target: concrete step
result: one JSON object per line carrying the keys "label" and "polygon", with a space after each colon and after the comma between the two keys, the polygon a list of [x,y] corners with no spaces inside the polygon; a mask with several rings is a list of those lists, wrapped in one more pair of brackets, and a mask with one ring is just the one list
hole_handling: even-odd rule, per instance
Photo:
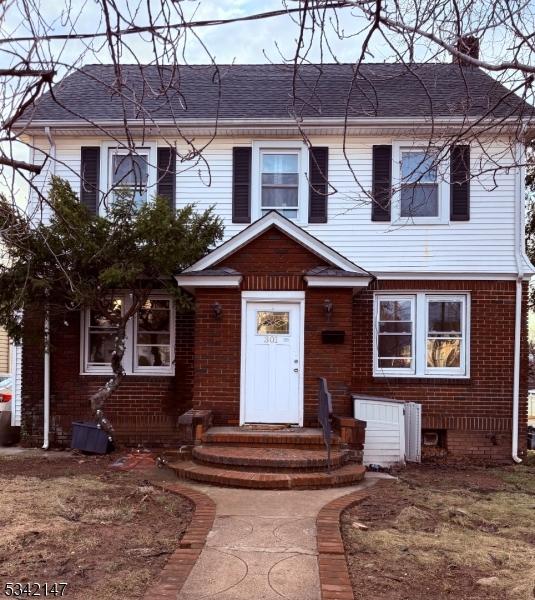
{"label": "concrete step", "polygon": [[[315,450],[296,448],[271,447],[228,446],[222,445],[209,444],[194,447],[192,455],[196,463],[223,465],[229,469],[244,470],[252,469],[262,471],[269,471],[274,470],[288,472],[297,470],[316,471],[326,470],[327,464],[327,453],[325,449]],[[348,452],[338,448],[331,450],[331,468],[337,468],[345,464]]]}
{"label": "concrete step", "polygon": [[244,488],[265,489],[314,489],[330,487],[337,487],[356,484],[364,478],[365,468],[361,465],[349,463],[328,473],[324,472],[304,472],[286,473],[275,471],[270,472],[244,471],[231,470],[221,467],[195,463],[188,461],[175,463],[169,465],[177,474],[179,478],[223,486]]}

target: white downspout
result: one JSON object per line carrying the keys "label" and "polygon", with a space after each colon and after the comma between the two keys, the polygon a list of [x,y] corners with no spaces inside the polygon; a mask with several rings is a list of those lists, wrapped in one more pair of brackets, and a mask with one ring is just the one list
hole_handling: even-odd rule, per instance
{"label": "white downspout", "polygon": [[44,422],[43,445],[42,447],[45,451],[49,449],[50,414],[50,332],[49,309],[47,304],[45,309],[44,330],[44,413]]}
{"label": "white downspout", "polygon": [[[42,447],[45,451],[49,449],[50,419],[50,322],[48,304],[45,308],[44,329],[44,361],[43,366],[44,372],[43,401],[44,405],[43,420],[43,443]],[[52,174],[55,174],[56,152],[56,146],[49,127],[45,127],[45,133],[49,142],[49,152],[51,159]]]}
{"label": "white downspout", "polygon": [[524,254],[523,244],[524,240],[524,212],[525,208],[524,195],[523,168],[522,169],[523,151],[522,142],[517,142],[515,148],[516,171],[515,184],[515,255],[517,270],[515,307],[514,360],[513,385],[512,430],[512,458],[515,463],[521,463],[522,459],[518,456],[519,424],[520,380],[521,354],[522,299],[522,287],[524,272],[523,258]]}

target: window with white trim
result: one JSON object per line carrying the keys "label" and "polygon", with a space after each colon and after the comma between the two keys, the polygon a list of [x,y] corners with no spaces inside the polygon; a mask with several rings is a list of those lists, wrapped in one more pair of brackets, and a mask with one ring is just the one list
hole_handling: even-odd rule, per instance
{"label": "window with white trim", "polygon": [[407,150],[401,149],[401,156],[400,217],[439,217],[439,194],[438,175],[435,156],[427,151],[423,150]]}
{"label": "window with white trim", "polygon": [[449,166],[449,160],[443,160],[436,149],[425,147],[417,147],[401,142],[393,143],[393,155],[392,176],[394,191],[392,202],[392,221],[407,224],[440,224],[449,222],[449,184],[445,176],[444,170]]}
{"label": "window with white trim", "polygon": [[[174,373],[175,314],[173,301],[164,295],[152,295],[139,312],[126,325],[126,347],[122,366],[127,374],[169,375]],[[108,317],[100,315],[94,310],[87,310],[82,321],[82,373],[111,373],[110,361],[114,347],[115,328]],[[128,308],[130,301],[129,295],[125,294],[114,299],[114,309],[122,312]]]}
{"label": "window with white trim", "polygon": [[253,185],[252,206],[254,219],[260,218],[270,211],[274,209],[289,219],[299,222],[306,222],[308,213],[308,148],[301,142],[288,141],[283,143],[266,141],[253,143],[252,181]]}
{"label": "window with white trim", "polygon": [[418,292],[411,294],[379,294],[375,295],[374,318],[374,375],[379,376],[430,376],[465,377],[469,375],[468,346],[469,329],[468,324],[469,296],[465,294],[442,294]]}
{"label": "window with white trim", "polygon": [[147,201],[149,173],[149,148],[140,148],[134,153],[127,149],[110,148],[108,164],[109,166],[109,177],[110,189],[113,190],[114,197],[119,194],[128,197],[132,197],[136,205],[139,206]]}

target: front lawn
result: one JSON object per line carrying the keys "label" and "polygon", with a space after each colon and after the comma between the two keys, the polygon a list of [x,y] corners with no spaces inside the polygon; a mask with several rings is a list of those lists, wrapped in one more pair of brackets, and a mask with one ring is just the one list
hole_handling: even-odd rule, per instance
{"label": "front lawn", "polygon": [[397,482],[383,482],[370,490],[370,496],[361,504],[347,511],[342,518],[342,528],[355,597],[359,600],[444,600],[526,600],[535,596],[535,456],[531,455],[527,465],[498,468],[427,466],[411,466],[399,473]]}
{"label": "front lawn", "polygon": [[147,588],[158,576],[169,555],[177,545],[191,517],[192,507],[188,501],[160,491],[144,481],[141,474],[111,471],[109,457],[95,458],[76,456],[64,452],[0,458],[0,596],[4,597],[5,583],[24,582],[50,583],[67,582],[64,598],[72,600],[141,599]]}

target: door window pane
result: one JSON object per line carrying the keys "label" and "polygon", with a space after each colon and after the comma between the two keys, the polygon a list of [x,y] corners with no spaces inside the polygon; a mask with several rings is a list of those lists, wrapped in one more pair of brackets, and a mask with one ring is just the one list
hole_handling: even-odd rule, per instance
{"label": "door window pane", "polygon": [[402,217],[437,217],[439,213],[437,172],[436,157],[423,151],[402,151],[401,156],[401,176],[402,180],[400,194],[400,213]]}
{"label": "door window pane", "polygon": [[257,334],[262,335],[276,334],[287,335],[289,334],[289,312],[259,311],[257,313]]}
{"label": "door window pane", "polygon": [[292,153],[262,152],[261,157],[261,210],[263,215],[270,210],[276,210],[289,218],[297,218],[299,199],[299,158],[298,153]]}
{"label": "door window pane", "polygon": [[393,368],[410,369],[413,365],[413,303],[413,299],[390,299],[379,301],[377,332],[378,341],[377,346],[378,368]]}
{"label": "door window pane", "polygon": [[430,300],[427,305],[428,315],[428,325],[426,351],[428,368],[460,368],[463,338],[463,301],[446,301]]}
{"label": "door window pane", "polygon": [[137,315],[137,330],[135,359],[137,368],[144,368],[171,367],[171,325],[172,321],[171,310],[171,301],[167,299],[149,299]]}

